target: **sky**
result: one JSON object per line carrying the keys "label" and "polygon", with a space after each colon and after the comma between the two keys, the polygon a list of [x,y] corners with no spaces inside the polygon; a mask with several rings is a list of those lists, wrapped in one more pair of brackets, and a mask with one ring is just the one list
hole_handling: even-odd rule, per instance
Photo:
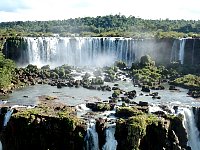
{"label": "sky", "polygon": [[177,19],[196,20],[200,20],[200,0],[164,0],[166,1],[160,0],[0,0],[0,22],[13,21],[22,21],[57,20],[70,19],[68,18],[86,17],[90,16],[93,17],[107,15],[112,15],[119,14],[127,16],[133,16],[145,19]]}

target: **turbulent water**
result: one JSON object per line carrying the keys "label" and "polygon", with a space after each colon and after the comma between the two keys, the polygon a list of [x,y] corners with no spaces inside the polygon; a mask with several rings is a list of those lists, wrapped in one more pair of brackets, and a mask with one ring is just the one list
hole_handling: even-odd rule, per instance
{"label": "turbulent water", "polygon": [[105,146],[104,144],[102,150],[116,150],[117,148],[117,140],[116,142],[114,134],[115,132],[115,127],[111,126],[110,127],[106,129],[106,141]]}
{"label": "turbulent water", "polygon": [[183,39],[176,39],[173,44],[171,54],[171,62],[173,62],[180,61],[182,65],[183,63],[184,65],[184,52],[185,48],[186,38],[181,38]]}
{"label": "turbulent water", "polygon": [[85,150],[99,150],[99,146],[98,133],[96,131],[95,122],[93,121],[89,123],[89,126],[87,130],[87,134],[85,138],[85,144],[86,142]]}
{"label": "turbulent water", "polygon": [[184,125],[186,129],[188,136],[188,147],[189,145],[192,149],[193,150],[200,150],[200,135],[198,130],[196,124],[194,117],[194,113],[193,113],[192,109],[187,108],[183,108],[184,114]]}
{"label": "turbulent water", "polygon": [[3,127],[4,125],[4,128],[7,124],[13,112],[13,109],[9,109],[11,110],[8,110],[4,117]]}
{"label": "turbulent water", "polygon": [[[125,62],[130,66],[134,61],[138,61],[141,57],[147,54],[154,58],[162,56],[164,52],[164,49],[161,53],[159,50],[164,45],[161,41],[160,43],[153,39],[137,39],[118,37],[38,37],[36,38],[30,37],[23,38],[27,44],[25,49],[19,51],[16,55],[20,55],[17,63],[22,65],[33,64],[40,66],[48,64],[51,66],[59,66],[63,64],[67,64],[75,66],[103,66],[111,64],[117,60],[121,60]],[[6,56],[9,52],[4,52]],[[9,49],[5,47],[6,51]],[[12,54],[14,60],[14,54]]]}

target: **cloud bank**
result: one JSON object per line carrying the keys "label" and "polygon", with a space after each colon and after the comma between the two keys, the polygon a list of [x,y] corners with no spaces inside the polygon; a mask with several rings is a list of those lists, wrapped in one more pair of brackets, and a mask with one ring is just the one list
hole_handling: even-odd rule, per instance
{"label": "cloud bank", "polygon": [[199,18],[200,11],[198,7],[200,6],[200,0],[190,0],[189,4],[187,0],[167,0],[163,1],[159,0],[141,0],[137,1],[133,0],[103,0],[99,1],[93,0],[0,0],[0,21],[12,21],[23,20],[21,21],[30,20],[51,20],[66,19],[70,18],[91,16],[94,17],[96,16],[121,14],[123,15],[130,16],[130,15],[146,19],[167,19],[165,18],[173,19],[177,19],[198,20]]}

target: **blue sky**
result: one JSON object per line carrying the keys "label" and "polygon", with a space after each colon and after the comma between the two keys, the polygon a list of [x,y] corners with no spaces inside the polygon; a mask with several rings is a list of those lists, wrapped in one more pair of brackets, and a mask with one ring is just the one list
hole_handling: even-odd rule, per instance
{"label": "blue sky", "polygon": [[52,20],[73,18],[77,17],[96,16],[101,15],[120,14],[128,16],[132,15],[133,16],[140,17],[146,19],[167,19],[165,18],[175,19],[200,20],[200,0],[164,0],[166,1],[158,0],[0,0],[0,22],[9,21],[21,21],[32,20],[30,21],[39,20]]}

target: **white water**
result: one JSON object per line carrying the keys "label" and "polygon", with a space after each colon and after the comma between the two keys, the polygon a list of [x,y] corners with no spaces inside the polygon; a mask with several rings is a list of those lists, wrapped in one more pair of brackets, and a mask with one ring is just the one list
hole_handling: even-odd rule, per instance
{"label": "white water", "polygon": [[3,150],[2,144],[0,140],[0,150]]}
{"label": "white water", "polygon": [[86,150],[99,150],[99,146],[98,133],[96,132],[95,121],[91,121],[89,124],[89,126],[87,130],[87,134],[85,138],[86,145],[85,149],[86,147]]}
{"label": "white water", "polygon": [[4,117],[3,127],[4,126],[5,127],[10,119],[11,116],[13,112],[13,109],[9,109],[11,110],[8,110]]}
{"label": "white water", "polygon": [[180,41],[180,46],[179,59],[182,65],[184,62],[184,53],[185,47],[186,39],[182,38],[184,39],[180,39],[181,43]]}
{"label": "white water", "polygon": [[115,127],[111,126],[110,127],[106,129],[106,142],[102,149],[103,150],[116,150],[117,148],[117,140],[116,142],[114,134],[115,132]]}
{"label": "white water", "polygon": [[[22,57],[18,61],[19,65],[23,65],[32,64],[36,65],[40,67],[44,65],[48,64],[53,67],[62,65],[63,64],[67,64],[75,66],[103,66],[107,66],[113,64],[117,60],[121,60],[125,62],[130,65],[135,61],[139,61],[140,57],[147,54],[151,56],[158,56],[155,54],[158,54],[155,49],[155,41],[149,40],[143,41],[143,40],[119,37],[59,37],[26,37],[25,40],[27,43],[27,49],[23,50],[20,55]],[[157,47],[159,47],[158,44],[157,42]]]}
{"label": "white water", "polygon": [[193,42],[192,57],[192,66],[194,63],[194,56],[195,44],[195,38]]}
{"label": "white water", "polygon": [[188,108],[183,108],[184,114],[184,120],[183,122],[187,132],[188,136],[188,147],[189,145],[192,149],[193,150],[200,150],[200,143],[199,132],[196,126],[196,125],[193,112],[191,108],[190,109]]}
{"label": "white water", "polygon": [[173,62],[180,61],[181,64],[185,63],[184,62],[184,56],[185,48],[186,38],[181,38],[183,39],[176,40],[174,41],[171,52],[171,56],[170,61]]}
{"label": "white water", "polygon": [[176,62],[178,59],[179,58],[178,55],[179,51],[178,53],[178,48],[180,44],[180,42],[179,44],[180,40],[174,40],[172,47],[171,54],[170,62]]}

